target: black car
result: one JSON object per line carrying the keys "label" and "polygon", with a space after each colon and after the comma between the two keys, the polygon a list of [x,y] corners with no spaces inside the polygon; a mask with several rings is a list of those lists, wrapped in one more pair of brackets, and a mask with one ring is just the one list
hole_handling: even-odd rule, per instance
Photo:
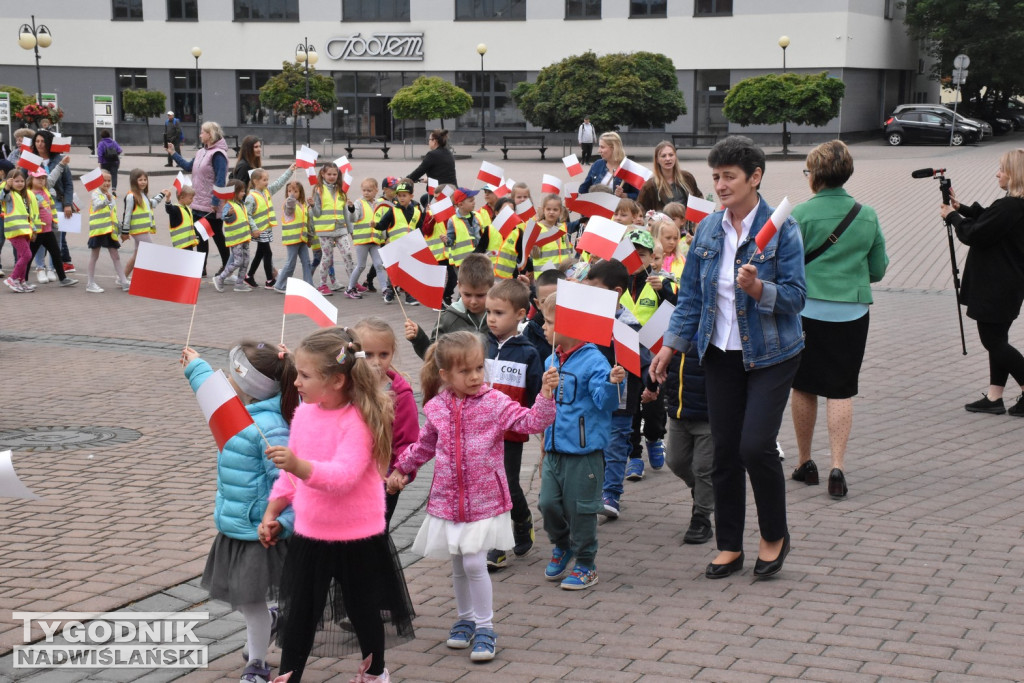
{"label": "black car", "polygon": [[961,145],[965,142],[978,142],[984,137],[982,126],[958,115],[954,126],[954,113],[948,110],[939,110],[908,108],[899,108],[883,124],[886,139],[890,145],[897,146],[909,142]]}
{"label": "black car", "polygon": [[1004,103],[996,104],[989,100],[979,102],[972,100],[964,104],[965,111],[973,118],[984,120],[992,124],[996,133],[1009,132],[1006,126],[1010,126],[1013,130],[1020,130],[1024,123],[1024,106],[1012,99]]}

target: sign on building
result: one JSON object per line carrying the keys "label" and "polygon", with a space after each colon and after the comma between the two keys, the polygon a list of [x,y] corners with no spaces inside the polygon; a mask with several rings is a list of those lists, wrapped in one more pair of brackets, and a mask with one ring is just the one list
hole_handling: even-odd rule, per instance
{"label": "sign on building", "polygon": [[326,53],[331,59],[346,61],[423,61],[423,33],[376,33],[364,37],[360,32],[349,36],[336,37],[329,40],[326,46]]}

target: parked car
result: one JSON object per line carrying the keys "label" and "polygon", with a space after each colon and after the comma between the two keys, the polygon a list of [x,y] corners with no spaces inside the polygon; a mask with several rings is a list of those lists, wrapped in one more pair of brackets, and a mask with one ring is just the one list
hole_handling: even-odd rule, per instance
{"label": "parked car", "polygon": [[[945,105],[939,104],[904,104],[898,106],[894,109],[893,114],[898,114],[908,111],[934,111],[946,115],[953,111]],[[978,141],[984,138],[994,136],[994,131],[991,125],[984,121],[970,118],[959,112],[956,112],[956,118],[960,123],[979,128],[983,134]]]}
{"label": "parked car", "polygon": [[953,112],[946,110],[942,111],[934,110],[906,109],[899,112],[894,112],[883,124],[886,139],[890,145],[897,146],[909,142],[961,145],[965,142],[978,142],[985,136],[982,128],[958,117],[954,122]]}
{"label": "parked car", "polygon": [[[975,101],[971,100],[962,104],[964,112],[970,117],[986,121],[992,124],[997,134],[1008,125],[1014,130],[1020,130],[1024,123],[1024,106],[1019,101],[1012,99],[1004,103],[994,103],[990,100]],[[997,126],[996,121],[1000,122]]]}
{"label": "parked car", "polygon": [[[993,135],[1004,135],[1014,130],[1012,121],[1008,118],[997,115],[993,109],[989,107],[972,106],[967,103],[963,103],[960,107],[958,114],[962,112],[968,115],[974,120],[981,121],[989,124],[993,131]],[[952,110],[953,106],[952,104],[945,105]]]}

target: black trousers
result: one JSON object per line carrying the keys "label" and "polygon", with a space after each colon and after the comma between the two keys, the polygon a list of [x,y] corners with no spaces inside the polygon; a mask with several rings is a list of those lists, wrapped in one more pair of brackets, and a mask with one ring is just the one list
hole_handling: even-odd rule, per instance
{"label": "black trousers", "polygon": [[799,365],[799,355],[776,365],[748,371],[744,365],[741,351],[724,351],[710,345],[704,356],[709,419],[714,447],[713,484],[717,546],[720,551],[742,551],[745,516],[746,475],[748,475],[754,495],[761,537],[770,542],[778,541],[788,533],[785,494],[785,477],[777,452],[776,441],[793,379]]}
{"label": "black trousers", "polygon": [[987,322],[977,321],[979,339],[989,355],[990,385],[1003,387],[1011,374],[1018,385],[1024,385],[1024,356],[1015,348],[1009,344],[1008,334],[1012,321],[1004,322]]}
{"label": "black trousers", "polygon": [[580,143],[581,151],[582,155],[581,164],[590,164],[592,157],[593,143]]}
{"label": "black trousers", "polygon": [[64,281],[66,277],[63,266],[63,262],[56,233],[52,232],[38,233],[35,240],[31,244],[31,258],[34,259],[40,248],[44,248],[50,256],[53,262],[59,281]]}
{"label": "black trousers", "polygon": [[520,482],[520,477],[523,449],[523,443],[505,440],[504,445],[504,466],[512,503],[511,518],[514,523],[525,522],[530,516],[529,506]]}
{"label": "black trousers", "polygon": [[255,242],[256,246],[255,255],[250,265],[248,272],[249,277],[252,277],[256,271],[261,261],[262,261],[267,282],[273,278],[273,267],[272,260],[271,243],[267,242]]}
{"label": "black trousers", "polygon": [[658,397],[653,401],[646,403],[640,402],[640,396],[637,397],[638,405],[633,417],[629,459],[640,459],[642,455],[642,438],[649,442],[663,440],[666,433],[667,423],[667,416],[664,398],[660,391]]}
{"label": "black trousers", "polygon": [[[201,218],[206,217],[214,233],[213,240],[222,261],[222,266],[218,269],[218,273],[225,267],[230,256],[230,251],[226,245],[223,233],[223,222],[217,211],[212,211],[204,215],[195,215],[193,220],[197,221]],[[204,259],[203,276],[207,275],[207,264],[209,249],[209,240],[200,240],[197,251],[205,254]]]}

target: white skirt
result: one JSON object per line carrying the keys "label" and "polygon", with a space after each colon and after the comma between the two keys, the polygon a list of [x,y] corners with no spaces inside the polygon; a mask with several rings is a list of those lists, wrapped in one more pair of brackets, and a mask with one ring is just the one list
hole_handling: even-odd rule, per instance
{"label": "white skirt", "polygon": [[474,554],[483,550],[496,549],[507,550],[515,545],[512,529],[511,513],[508,511],[497,516],[472,522],[454,522],[427,515],[412,545],[412,551],[423,556],[438,559],[449,559],[452,554]]}

